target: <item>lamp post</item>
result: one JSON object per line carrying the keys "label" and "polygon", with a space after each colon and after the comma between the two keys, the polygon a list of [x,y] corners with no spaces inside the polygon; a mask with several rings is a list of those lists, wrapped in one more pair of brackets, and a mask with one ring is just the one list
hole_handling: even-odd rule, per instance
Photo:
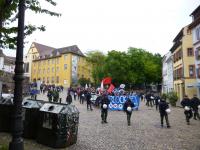
{"label": "lamp post", "polygon": [[24,31],[24,24],[25,6],[25,0],[19,0],[19,5],[18,10],[19,8],[18,28],[17,45],[15,66],[15,73],[14,78],[13,78],[15,82],[14,97],[14,107],[12,129],[12,140],[9,145],[9,150],[23,150],[24,148],[22,136],[23,131],[22,112],[22,90],[23,88],[22,83],[24,78],[23,75],[23,49]]}

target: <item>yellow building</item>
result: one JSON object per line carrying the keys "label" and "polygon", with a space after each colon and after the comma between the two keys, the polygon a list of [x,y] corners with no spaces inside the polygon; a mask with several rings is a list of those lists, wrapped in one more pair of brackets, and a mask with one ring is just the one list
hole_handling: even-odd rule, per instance
{"label": "yellow building", "polygon": [[177,92],[179,99],[180,100],[182,100],[184,95],[188,95],[189,98],[192,98],[194,94],[197,94],[197,90],[195,86],[196,82],[195,64],[194,49],[193,51],[192,40],[192,35],[190,30],[188,30],[188,26],[182,28],[181,31],[180,31],[173,41],[175,43],[174,44],[170,50],[171,51],[173,55],[173,59],[174,63],[173,62],[174,80],[174,88],[175,92]]}
{"label": "yellow building", "polygon": [[[44,55],[40,54],[41,50],[38,50],[36,46],[33,49],[33,45],[31,48],[34,52],[35,57],[32,61],[31,66],[31,81],[35,80],[41,80],[43,83],[48,84],[63,85],[61,86],[67,87],[71,86],[73,84],[77,84],[78,80],[78,79],[83,78],[89,79],[90,81],[92,80],[91,73],[91,65],[88,64],[84,55],[76,45],[72,46],[49,50],[49,53],[46,52]],[[34,43],[34,45],[35,45],[39,44],[38,43]]]}

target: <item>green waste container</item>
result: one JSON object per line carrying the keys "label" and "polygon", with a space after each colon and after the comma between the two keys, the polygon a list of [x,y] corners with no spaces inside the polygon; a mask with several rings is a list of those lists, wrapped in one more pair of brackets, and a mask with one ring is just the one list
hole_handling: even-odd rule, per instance
{"label": "green waste container", "polygon": [[0,102],[0,132],[11,132],[11,122],[12,124],[11,120],[13,119],[11,119],[14,107],[13,103],[13,99],[1,99]]}
{"label": "green waste container", "polygon": [[23,133],[23,137],[28,138],[35,139],[37,135],[39,122],[39,110],[43,105],[46,102],[42,100],[25,99],[25,101],[24,99],[22,103],[23,121],[24,130]]}
{"label": "green waste container", "polygon": [[37,140],[38,143],[46,145],[50,147],[57,148],[64,148],[75,143],[76,143],[77,139],[78,129],[79,111],[78,110],[75,106],[71,105],[62,104],[54,103],[45,103],[40,109],[40,114],[39,129],[38,133]]}

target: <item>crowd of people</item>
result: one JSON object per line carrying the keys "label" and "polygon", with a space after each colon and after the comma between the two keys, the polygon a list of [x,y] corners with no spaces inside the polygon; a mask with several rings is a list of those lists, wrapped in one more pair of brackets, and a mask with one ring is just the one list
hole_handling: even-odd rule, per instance
{"label": "crowd of people", "polygon": [[[159,107],[159,109],[161,122],[161,127],[163,127],[163,121],[165,117],[167,127],[170,128],[170,127],[168,116],[169,112],[170,114],[169,104],[170,103],[166,102],[166,97],[160,97],[157,93],[156,95],[148,91],[146,95],[144,94],[141,95],[141,99],[142,101],[146,101],[146,105],[149,107],[153,107],[155,105],[157,111]],[[180,104],[184,108],[184,112],[187,124],[190,125],[190,119],[193,117],[194,120],[200,120],[199,110],[200,108],[200,99],[196,97],[198,96],[196,95],[194,95],[190,100],[186,94]]]}
{"label": "crowd of people", "polygon": [[[105,91],[103,92],[99,92],[101,91],[94,89],[96,88],[71,88],[71,87],[67,89],[66,104],[71,104],[73,100],[75,100],[73,101],[79,100],[80,104],[84,104],[86,101],[86,106],[87,110],[93,110],[93,108],[92,104],[93,104],[101,109],[101,119],[102,119],[101,123],[108,123],[107,119],[109,106],[110,102],[108,96],[119,96],[123,95],[124,96],[135,95],[139,95],[141,101],[145,102],[147,107],[154,107],[155,105],[156,110],[159,110],[160,116],[161,127],[163,127],[164,121],[165,118],[167,128],[168,128],[172,127],[170,126],[168,114],[170,113],[169,103],[167,102],[165,97],[159,96],[159,94],[157,94],[150,92],[145,93],[136,91],[128,91],[128,92],[122,89],[118,90],[114,90],[113,92],[109,93]],[[192,117],[196,120],[199,119],[200,121],[200,116],[198,110],[200,106],[200,101],[195,94],[192,99],[189,99],[187,95],[186,94],[181,102],[182,107],[184,108],[184,112],[187,124],[189,125],[190,124],[190,120]],[[44,94],[45,94],[47,90],[47,95],[49,102],[58,102],[59,100],[59,93],[63,91],[63,87],[62,86],[46,85],[42,84],[40,87],[40,92]],[[131,117],[133,109],[136,105],[128,98],[124,104],[123,107],[123,111],[126,113],[127,117],[127,123],[129,127],[131,123]],[[91,101],[92,95],[94,92],[97,96],[96,100],[95,101]],[[32,97],[36,99],[36,96]],[[38,94],[33,94],[30,96],[34,95]]]}

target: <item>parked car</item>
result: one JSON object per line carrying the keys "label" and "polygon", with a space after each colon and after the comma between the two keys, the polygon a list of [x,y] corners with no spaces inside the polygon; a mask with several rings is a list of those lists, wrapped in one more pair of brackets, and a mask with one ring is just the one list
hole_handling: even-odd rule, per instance
{"label": "parked car", "polygon": [[96,100],[98,96],[97,97],[96,93],[91,93],[91,99],[90,99],[93,104],[95,104]]}

